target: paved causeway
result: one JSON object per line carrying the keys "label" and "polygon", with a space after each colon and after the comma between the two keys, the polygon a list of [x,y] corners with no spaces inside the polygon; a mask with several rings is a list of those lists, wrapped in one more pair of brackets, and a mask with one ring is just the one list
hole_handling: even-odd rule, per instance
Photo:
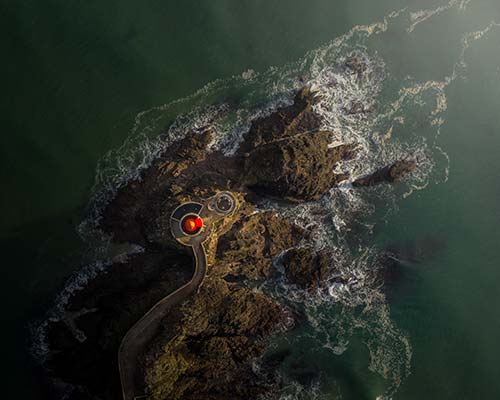
{"label": "paved causeway", "polygon": [[161,322],[171,308],[185,300],[195,291],[199,288],[206,274],[206,256],[203,243],[210,235],[213,223],[233,213],[236,207],[236,199],[228,192],[220,192],[203,203],[189,202],[182,204],[174,210],[171,216],[171,231],[174,238],[182,244],[191,247],[195,258],[195,271],[190,281],[156,303],[127,333],[121,343],[118,354],[119,369],[124,400],[132,400],[148,397],[138,393],[142,385],[142,377],[137,373],[140,371],[139,360],[145,349],[158,332]]}

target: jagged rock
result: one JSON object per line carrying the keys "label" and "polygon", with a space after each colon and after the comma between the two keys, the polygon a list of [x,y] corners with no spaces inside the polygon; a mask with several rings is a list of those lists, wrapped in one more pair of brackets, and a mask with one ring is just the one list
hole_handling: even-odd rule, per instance
{"label": "jagged rock", "polygon": [[309,87],[305,87],[295,95],[293,104],[289,106],[281,108],[268,116],[256,119],[253,123],[241,146],[239,151],[243,154],[259,146],[279,140],[285,137],[302,133],[318,131],[321,124],[321,117],[313,110],[313,106],[318,102],[319,98]]}
{"label": "jagged rock", "polygon": [[327,280],[332,268],[332,256],[325,252],[317,252],[308,247],[293,248],[285,254],[282,261],[286,277],[288,282],[295,284],[303,289],[313,290],[321,287]]}
{"label": "jagged rock", "polygon": [[[207,128],[201,132],[189,132],[185,138],[173,144],[171,148],[149,167],[142,172],[140,179],[131,182],[118,190],[115,196],[105,209],[103,213],[100,225],[104,231],[113,235],[113,239],[118,242],[128,242],[143,245],[149,242],[162,241],[157,238],[159,229],[152,231],[152,227],[156,227],[156,222],[161,218],[160,213],[166,208],[173,207],[178,201],[178,197],[173,195],[177,187],[189,187],[186,181],[189,176],[184,175],[187,169],[206,158],[206,147],[213,137],[213,131]],[[171,236],[166,236],[165,241],[169,240]]]}
{"label": "jagged rock", "polygon": [[[287,250],[283,261],[287,280],[307,290],[313,290],[321,286],[331,272],[332,262],[330,255],[300,246],[310,238],[310,233],[273,212],[257,212],[259,203],[269,195],[281,200],[304,201],[317,199],[348,176],[332,171],[343,161],[357,156],[357,144],[344,144],[331,148],[332,136],[330,132],[320,130],[321,118],[313,108],[320,98],[306,86],[296,94],[293,103],[253,122],[236,154],[230,157],[206,150],[215,133],[211,127],[187,133],[185,138],[174,143],[134,180],[119,189],[102,213],[99,227],[111,236],[115,243],[135,243],[145,248],[144,253],[131,256],[124,262],[116,262],[89,280],[85,287],[70,296],[61,322],[49,321],[47,336],[52,353],[45,365],[53,375],[82,389],[75,391],[75,398],[121,399],[117,367],[117,349],[125,333],[154,303],[185,283],[193,274],[192,259],[171,237],[169,221],[171,211],[182,201],[204,199],[222,190],[230,190],[240,201],[239,211],[213,228],[213,233],[204,245],[207,253],[208,274],[199,291],[185,303],[176,305],[162,322],[163,329],[151,345],[150,352],[140,360],[147,388],[153,399],[212,400],[256,398],[273,390],[276,385],[274,370],[284,358],[265,363],[259,360],[266,348],[266,340],[293,320],[289,312],[265,294],[255,292],[244,285],[256,280],[272,279],[271,266],[277,256]],[[415,161],[401,161],[355,181],[353,186],[368,186],[383,182],[393,182],[416,168]],[[345,65],[357,73],[364,72],[362,65],[352,60]],[[251,363],[259,364],[262,373],[256,375]]]}
{"label": "jagged rock", "polygon": [[417,166],[416,161],[412,160],[400,160],[390,165],[380,169],[373,173],[367,176],[359,178],[353,181],[353,186],[357,187],[364,186],[373,186],[384,182],[388,183],[392,183],[396,181],[400,180],[410,173],[414,171]]}
{"label": "jagged rock", "polygon": [[236,288],[221,280],[211,279],[202,286],[198,296],[183,308],[183,322],[181,330],[174,339],[167,343],[158,356],[151,357],[152,361],[146,372],[146,381],[153,400],[181,400],[209,399],[216,400],[227,399],[230,392],[232,399],[242,399],[254,398],[263,392],[265,385],[257,381],[249,362],[265,350],[264,338],[286,323],[287,316],[282,307],[268,297],[245,288]]}
{"label": "jagged rock", "polygon": [[279,109],[268,116],[254,121],[241,146],[234,157],[225,157],[217,152],[208,154],[206,148],[213,138],[214,131],[207,127],[198,132],[189,132],[185,138],[175,143],[141,174],[141,178],[121,188],[104,211],[100,224],[104,231],[113,235],[114,241],[144,244],[162,244],[173,245],[168,228],[169,211],[177,204],[189,198],[194,200],[208,197],[218,190],[251,191],[302,201],[318,198],[336,184],[347,177],[343,174],[335,174],[331,171],[339,162],[356,157],[356,144],[348,144],[330,148],[331,133],[318,130],[322,119],[312,108],[319,98],[306,86],[296,94],[293,104]]}
{"label": "jagged rock", "polygon": [[341,145],[335,148],[328,147],[332,141],[331,133],[326,131],[319,131],[321,118],[313,109],[319,98],[310,88],[306,87],[295,95],[294,103],[290,106],[282,108],[269,116],[255,120],[240,149],[245,158],[243,167],[244,171],[243,184],[260,193],[299,201],[317,199],[334,185],[346,178],[344,174],[335,174],[331,171],[340,161],[353,158],[356,154],[356,145],[351,144]]}
{"label": "jagged rock", "polygon": [[331,141],[331,133],[326,131],[320,131],[315,133],[305,133],[292,136],[260,146],[251,152],[245,162],[245,183],[254,190],[266,194],[294,200],[308,200],[317,199],[337,183],[346,178],[344,174],[333,174],[333,170],[338,163],[355,155],[355,145],[342,145],[335,148],[329,148]]}
{"label": "jagged rock", "polygon": [[[56,372],[58,377],[64,381],[79,386],[84,386],[93,393],[100,393],[105,399],[120,399],[120,385],[117,374],[117,352],[120,341],[132,324],[144,314],[150,307],[167,294],[189,280],[193,270],[191,257],[184,252],[150,251],[132,256],[125,262],[118,262],[107,267],[88,283],[84,288],[73,292],[68,301],[66,318],[60,321],[50,321],[47,330],[47,341],[52,353],[46,364],[49,369]],[[72,323],[84,336],[85,340],[78,340],[68,323]],[[72,315],[76,317],[69,320]]]}
{"label": "jagged rock", "polygon": [[248,215],[235,224],[228,233],[221,237],[218,244],[216,257],[219,263],[226,267],[224,273],[229,273],[235,276],[244,276],[248,279],[263,279],[269,277],[270,269],[273,258],[283,251],[296,246],[307,237],[307,233],[302,229],[294,225],[289,221],[271,212]]}

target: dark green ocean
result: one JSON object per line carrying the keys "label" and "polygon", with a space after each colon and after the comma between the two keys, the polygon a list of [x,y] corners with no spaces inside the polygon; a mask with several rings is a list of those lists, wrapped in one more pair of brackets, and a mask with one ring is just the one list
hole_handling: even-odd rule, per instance
{"label": "dark green ocean", "polygon": [[[358,88],[340,80],[340,96],[360,96],[375,103],[383,115],[377,121],[337,121],[334,106],[339,99],[332,95],[331,108],[324,111],[333,127],[349,127],[366,139],[377,129],[397,144],[385,147],[373,165],[409,151],[422,157],[421,172],[414,182],[393,192],[374,193],[374,199],[358,199],[343,192],[330,203],[333,225],[342,227],[341,215],[350,201],[364,211],[368,203],[374,207],[363,222],[375,226],[369,237],[374,248],[398,248],[402,275],[382,305],[360,315],[350,312],[344,292],[332,287],[329,294],[339,302],[328,308],[316,303],[310,306],[311,331],[287,338],[308,368],[321,373],[323,385],[300,389],[292,384],[280,399],[376,399],[380,396],[404,400],[500,399],[500,261],[500,2],[494,0],[326,0],[97,1],[0,1],[1,78],[1,190],[2,314],[3,399],[40,400],[39,375],[30,352],[32,322],[43,318],[68,277],[87,263],[81,223],[89,214],[89,200],[99,187],[113,185],[146,160],[146,140],[154,140],[178,114],[220,99],[250,97],[248,107],[268,101],[266,94],[290,90],[296,77],[319,84],[338,77],[327,68],[352,51],[367,57],[373,67],[373,80]],[[231,148],[232,121],[224,121],[229,136],[220,138],[220,146]],[[367,260],[360,255],[349,262],[360,265]],[[141,160],[130,148],[141,146]],[[300,220],[300,210],[291,210],[291,216]]]}

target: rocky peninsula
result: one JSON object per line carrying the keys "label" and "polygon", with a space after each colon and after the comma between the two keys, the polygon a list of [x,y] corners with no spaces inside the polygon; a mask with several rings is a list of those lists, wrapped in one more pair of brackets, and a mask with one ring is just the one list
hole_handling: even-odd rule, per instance
{"label": "rocky peninsula", "polygon": [[[179,245],[171,235],[169,220],[172,210],[184,201],[200,201],[225,190],[238,199],[239,206],[235,213],[216,224],[211,235],[204,245],[207,256],[207,275],[198,292],[172,308],[148,349],[138,362],[142,375],[140,383],[147,398],[157,400],[244,400],[271,393],[281,384],[275,370],[283,358],[264,356],[269,338],[295,328],[303,322],[301,316],[264,293],[253,289],[255,283],[273,279],[273,265],[279,256],[286,281],[305,291],[322,290],[322,284],[335,272],[335,257],[327,252],[315,250],[311,243],[310,232],[272,211],[262,211],[260,205],[268,200],[298,204],[317,200],[329,190],[351,178],[345,174],[334,172],[338,164],[356,157],[359,151],[356,142],[332,146],[332,133],[321,129],[321,118],[314,107],[320,97],[309,87],[304,87],[296,93],[293,103],[253,121],[236,153],[230,157],[207,149],[215,133],[211,125],[190,133],[177,142],[141,173],[141,178],[130,182],[119,190],[103,211],[99,226],[114,242],[140,245],[145,251],[116,261],[68,299],[64,318],[48,322],[46,337],[50,352],[44,366],[52,377],[74,386],[70,400],[91,399],[113,400],[121,398],[117,359],[119,343],[130,327],[158,301],[188,281],[193,273],[193,261],[189,250]],[[417,167],[415,160],[396,160],[391,164],[366,176],[352,179],[352,185],[357,191],[372,185],[397,182]],[[352,60],[348,66],[360,75],[364,71]]]}

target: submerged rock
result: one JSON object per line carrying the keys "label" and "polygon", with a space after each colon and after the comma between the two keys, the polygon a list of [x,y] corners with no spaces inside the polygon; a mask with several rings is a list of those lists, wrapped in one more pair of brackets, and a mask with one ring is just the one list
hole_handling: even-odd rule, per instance
{"label": "submerged rock", "polygon": [[416,263],[428,262],[432,261],[446,249],[447,244],[445,239],[434,234],[429,234],[422,237],[416,238],[412,240],[406,240],[397,242],[387,246],[386,251],[394,255],[395,257],[403,262]]}
{"label": "submerged rock", "polygon": [[360,76],[366,71],[368,67],[366,61],[364,60],[359,56],[355,54],[351,54],[346,60],[345,63],[345,67],[351,71],[359,76]]}

